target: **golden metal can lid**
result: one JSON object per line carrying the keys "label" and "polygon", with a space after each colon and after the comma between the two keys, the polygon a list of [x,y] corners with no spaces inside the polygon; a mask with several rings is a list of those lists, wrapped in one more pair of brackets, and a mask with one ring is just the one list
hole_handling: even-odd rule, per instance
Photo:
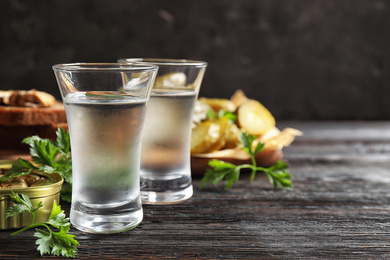
{"label": "golden metal can lid", "polygon": [[[37,211],[35,222],[41,221],[45,221],[49,218],[54,199],[59,203],[59,196],[64,180],[58,173],[48,174],[42,172],[38,172],[39,176],[44,176],[51,181],[47,184],[40,186],[17,188],[18,187],[4,188],[0,188],[0,229],[6,229],[19,228],[31,224],[31,215],[26,213],[20,214],[6,219],[5,213],[7,208],[13,205],[10,199],[12,195],[12,191],[16,193],[28,195],[33,205],[36,206],[41,200],[43,203],[43,207]],[[12,161],[0,160],[0,169],[10,169],[12,166]]]}

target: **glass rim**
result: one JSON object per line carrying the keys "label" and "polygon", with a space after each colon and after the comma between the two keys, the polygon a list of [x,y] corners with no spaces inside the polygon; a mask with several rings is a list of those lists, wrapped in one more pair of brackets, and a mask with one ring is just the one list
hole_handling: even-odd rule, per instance
{"label": "glass rim", "polygon": [[147,63],[139,64],[141,63],[136,64],[132,63],[133,64],[127,63],[129,64],[123,63],[95,63],[82,62],[78,63],[68,63],[56,64],[52,66],[52,69],[58,71],[131,71],[138,71],[136,72],[143,71],[158,71],[158,66],[153,64],[145,64]]}
{"label": "glass rim", "polygon": [[166,65],[169,66],[188,66],[205,67],[208,65],[207,62],[203,61],[186,59],[175,59],[155,58],[122,58],[117,60],[119,61],[117,62],[125,64],[127,63],[134,62],[132,63],[152,64],[160,66]]}

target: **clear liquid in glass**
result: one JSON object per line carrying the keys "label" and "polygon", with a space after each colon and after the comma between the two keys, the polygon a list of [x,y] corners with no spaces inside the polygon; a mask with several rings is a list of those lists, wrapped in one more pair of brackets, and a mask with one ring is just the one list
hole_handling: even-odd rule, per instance
{"label": "clear liquid in glass", "polygon": [[197,93],[193,90],[184,90],[161,89],[152,91],[146,114],[142,141],[141,164],[141,197],[143,202],[147,204],[167,204],[178,203],[191,197],[193,192],[191,181],[190,152],[191,128],[193,111]]}
{"label": "clear liquid in glass", "polygon": [[139,192],[140,188],[139,170],[140,165],[141,134],[146,106],[146,100],[140,100],[133,97],[119,98],[111,97],[90,97],[84,93],[69,94],[64,100],[71,142],[73,180],[72,191],[72,202],[70,216],[71,223],[77,228],[85,232],[100,233],[106,233],[119,232],[133,228],[141,222],[143,217],[142,208]]}

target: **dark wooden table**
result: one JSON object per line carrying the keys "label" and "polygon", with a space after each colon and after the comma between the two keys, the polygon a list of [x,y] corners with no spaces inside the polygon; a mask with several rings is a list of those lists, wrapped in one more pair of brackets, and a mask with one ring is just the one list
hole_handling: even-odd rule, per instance
{"label": "dark wooden table", "polygon": [[[264,175],[258,174],[254,182],[249,183],[248,176],[243,175],[238,184],[228,192],[224,192],[221,187],[211,187],[204,191],[199,191],[199,179],[194,179],[195,194],[187,203],[169,206],[144,206],[144,220],[135,230],[113,235],[91,235],[80,232],[72,228],[71,232],[76,235],[79,243],[77,258],[137,258],[174,259],[178,258],[217,259],[373,259],[383,259],[390,258],[390,122],[281,122],[278,127],[292,126],[302,130],[305,135],[297,139],[292,146],[285,149],[285,160],[289,162],[291,172],[294,177],[294,191],[273,190]],[[34,245],[33,230],[10,238],[10,231],[0,231],[0,258],[41,258]],[[69,214],[69,205],[63,203],[63,207]]]}

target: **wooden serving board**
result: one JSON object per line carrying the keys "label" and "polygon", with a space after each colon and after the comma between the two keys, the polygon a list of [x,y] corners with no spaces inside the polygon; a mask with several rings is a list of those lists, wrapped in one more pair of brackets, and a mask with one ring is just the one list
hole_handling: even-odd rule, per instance
{"label": "wooden serving board", "polygon": [[0,150],[0,160],[17,160],[19,157],[24,159],[29,160],[31,159],[31,155],[27,151],[13,150]]}

